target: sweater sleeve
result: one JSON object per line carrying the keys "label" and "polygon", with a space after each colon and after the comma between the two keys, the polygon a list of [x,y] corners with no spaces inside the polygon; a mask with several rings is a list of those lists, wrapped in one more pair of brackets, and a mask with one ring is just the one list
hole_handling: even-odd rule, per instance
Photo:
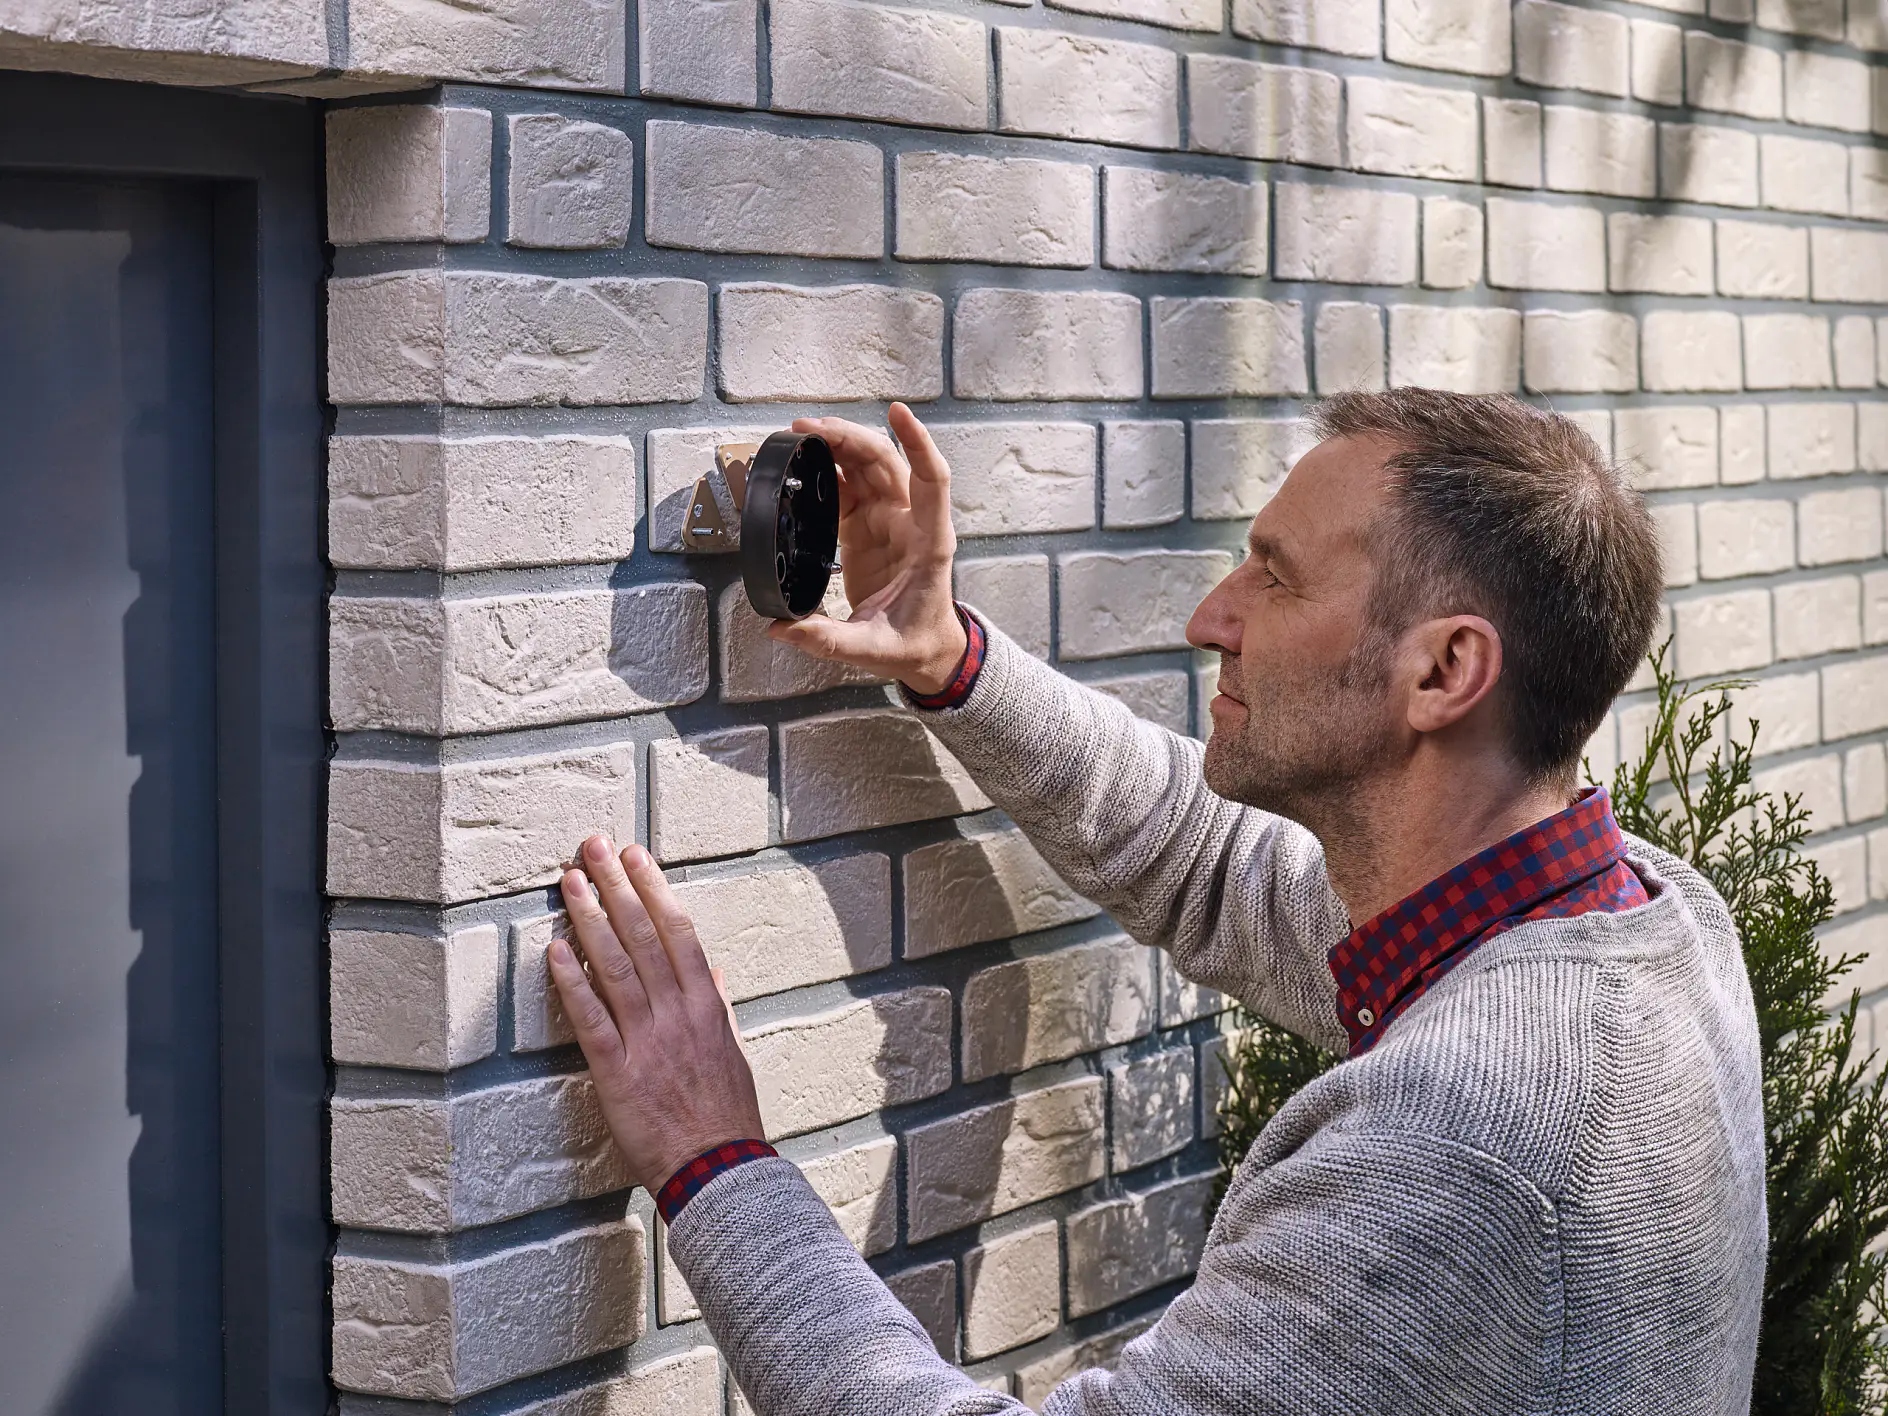
{"label": "sweater sleeve", "polygon": [[1329,886],[1319,842],[1294,822],[1219,798],[1204,782],[1202,744],[1135,717],[1118,701],[1069,679],[1031,656],[985,621],[985,654],[975,685],[961,705],[923,715],[932,730],[1069,884],[1110,911],[1138,940],[1169,950],[1181,975],[1227,992],[1261,1015],[1342,1054],[1348,1043],[1336,1015],[1327,951],[1349,931],[1347,915]]}
{"label": "sweater sleeve", "polygon": [[[1446,1410],[1510,1416],[1549,1410],[1557,1375],[1561,1313],[1555,1212],[1543,1196],[1502,1162],[1470,1148],[1428,1138],[1326,1135],[1233,1188],[1193,1287],[1175,1299],[1156,1325],[1126,1346],[1114,1370],[1082,1370],[1053,1391],[1041,1409],[1048,1416],[1338,1416]],[[820,1201],[789,1161],[754,1161],[716,1178],[689,1203],[669,1235],[670,1248],[750,1404],[763,1416],[987,1416],[1028,1410],[1013,1398],[984,1389],[937,1355],[923,1330],[851,1248]]]}

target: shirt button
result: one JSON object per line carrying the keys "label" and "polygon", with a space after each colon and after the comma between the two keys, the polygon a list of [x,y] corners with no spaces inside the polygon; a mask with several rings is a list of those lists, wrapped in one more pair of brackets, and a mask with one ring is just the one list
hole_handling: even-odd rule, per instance
{"label": "shirt button", "polygon": [[1358,1009],[1356,1016],[1358,1023],[1366,1028],[1372,1026],[1376,1020],[1376,1015],[1370,1008],[1365,1007]]}

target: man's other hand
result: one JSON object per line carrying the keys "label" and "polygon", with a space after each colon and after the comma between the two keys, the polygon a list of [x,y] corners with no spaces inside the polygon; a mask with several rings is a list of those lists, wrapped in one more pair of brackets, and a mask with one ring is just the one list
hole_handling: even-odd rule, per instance
{"label": "man's other hand", "polygon": [[845,589],[853,613],[847,622],[816,615],[797,622],[777,621],[768,630],[772,637],[819,658],[840,661],[902,682],[920,694],[935,694],[947,687],[965,653],[966,635],[952,602],[951,566],[956,544],[950,514],[949,469],[926,430],[907,406],[894,403],[888,420],[904,451],[883,434],[839,418],[796,419],[793,431],[820,435],[830,445],[840,472],[841,504],[840,547]]}
{"label": "man's other hand", "polygon": [[730,1006],[717,969],[711,971],[695,931],[650,854],[638,844],[625,847],[618,856],[606,836],[593,836],[583,844],[581,870],[567,870],[560,885],[584,963],[562,939],[551,943],[548,964],[560,998],[586,1058],[607,1124],[637,1183],[654,1193],[683,1165],[718,1145],[740,1139],[765,1140],[751,1069],[740,1048]]}

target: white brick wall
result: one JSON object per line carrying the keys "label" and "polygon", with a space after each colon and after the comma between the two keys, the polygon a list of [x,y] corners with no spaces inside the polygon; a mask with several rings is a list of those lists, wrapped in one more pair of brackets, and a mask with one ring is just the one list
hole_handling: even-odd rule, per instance
{"label": "white brick wall", "polygon": [[[1521,394],[1569,411],[1631,470],[1659,526],[1678,669],[1755,680],[1736,700],[1772,786],[1805,793],[1849,929],[1882,931],[1888,904],[1888,67],[1831,0],[1609,5],[1568,0],[1052,0],[1044,10],[832,0],[584,0],[585,23],[473,43],[356,0],[366,61],[393,70],[400,35],[475,81],[330,114],[331,645],[330,986],[335,1216],[347,1234],[336,1267],[336,1380],[350,1392],[457,1406],[468,1393],[628,1345],[611,1378],[552,1375],[522,1408],[549,1416],[742,1412],[658,1238],[648,1197],[621,1191],[545,978],[544,951],[563,923],[545,887],[589,828],[651,844],[730,981],[775,1135],[948,1356],[1030,1403],[1148,1323],[1197,1259],[1226,1000],[1181,979],[1070,889],[880,682],[782,648],[746,606],[730,562],[681,552],[681,517],[714,449],[822,412],[879,422],[888,398],[915,400],[952,465],[958,593],[1034,652],[1160,724],[1194,728],[1214,670],[1184,646],[1186,621],[1307,443],[1301,413],[1311,393],[1402,384]],[[1643,675],[1589,750],[1603,770],[1643,727]],[[613,97],[610,40],[634,23],[637,97]],[[548,1272],[582,1252],[598,1278],[547,1300]],[[642,1225],[599,1229],[601,1205]]]}

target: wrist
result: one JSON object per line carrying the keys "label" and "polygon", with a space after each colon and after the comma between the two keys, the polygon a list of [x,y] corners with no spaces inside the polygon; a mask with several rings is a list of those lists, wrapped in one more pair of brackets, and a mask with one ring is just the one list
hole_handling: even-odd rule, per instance
{"label": "wrist", "polygon": [[927,655],[922,666],[900,677],[902,684],[913,694],[921,698],[933,697],[947,691],[962,669],[970,647],[969,635],[962,611],[952,603],[948,625],[939,630],[937,650]]}
{"label": "wrist", "polygon": [[722,1143],[699,1152],[681,1164],[655,1189],[654,1200],[665,1224],[671,1224],[694,1195],[717,1176],[749,1161],[777,1157],[775,1149],[764,1141],[754,1138],[743,1138]]}

